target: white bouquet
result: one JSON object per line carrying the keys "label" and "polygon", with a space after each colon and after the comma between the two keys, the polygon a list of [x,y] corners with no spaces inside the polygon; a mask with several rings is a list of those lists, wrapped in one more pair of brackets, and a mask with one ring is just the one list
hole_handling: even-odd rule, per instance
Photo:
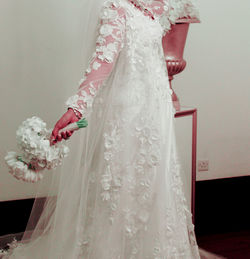
{"label": "white bouquet", "polygon": [[[50,138],[52,130],[46,129],[46,123],[41,119],[35,116],[31,117],[24,121],[23,121],[16,132],[17,145],[22,153],[21,155],[14,152],[9,152],[5,158],[7,164],[9,168],[9,172],[16,178],[28,182],[36,182],[42,179],[43,175],[42,170],[47,169],[55,169],[59,165],[61,165],[63,158],[67,156],[69,151],[68,147],[61,143],[58,143],[52,146],[50,144]],[[72,130],[76,130],[83,127],[87,127],[87,122],[85,118],[77,122],[69,125],[60,131]]]}

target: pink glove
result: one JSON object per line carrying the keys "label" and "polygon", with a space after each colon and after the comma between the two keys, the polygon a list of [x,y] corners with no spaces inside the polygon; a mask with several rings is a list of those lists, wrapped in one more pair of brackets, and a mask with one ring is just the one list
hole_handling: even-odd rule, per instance
{"label": "pink glove", "polygon": [[79,120],[79,117],[81,117],[80,113],[78,113],[78,117],[73,110],[74,109],[69,108],[67,112],[63,114],[63,116],[59,119],[55,125],[50,138],[50,145],[53,145],[58,142],[56,141],[60,141],[63,139],[68,139],[73,133],[73,131],[70,131],[62,132],[59,134],[58,135],[59,130],[65,127],[69,124],[75,122]]}

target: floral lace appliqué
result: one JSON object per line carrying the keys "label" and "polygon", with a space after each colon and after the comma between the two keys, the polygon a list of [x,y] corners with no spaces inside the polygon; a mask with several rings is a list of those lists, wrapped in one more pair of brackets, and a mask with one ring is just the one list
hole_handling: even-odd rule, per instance
{"label": "floral lace appliqu\u00e9", "polygon": [[158,164],[161,160],[160,145],[160,137],[158,129],[148,117],[141,117],[134,127],[134,132],[133,134],[136,139],[135,145],[140,146],[131,167],[128,169],[134,170],[134,174],[127,177],[128,187],[128,194],[132,197],[133,203],[132,207],[123,209],[125,221],[125,232],[131,246],[130,259],[136,258],[136,256],[139,251],[138,243],[139,245],[139,232],[146,231],[148,230],[147,222],[148,222],[151,212],[152,205],[155,197],[153,191],[153,186]]}
{"label": "floral lace appliqu\u00e9", "polygon": [[79,83],[80,85],[77,93],[69,98],[66,102],[67,107],[79,112],[87,118],[90,114],[92,110],[92,106],[94,99],[102,85],[105,85],[105,82],[112,70],[119,53],[123,47],[123,43],[125,30],[125,13],[122,7],[119,6],[118,1],[106,1],[103,5],[100,14],[99,35],[96,41],[96,49],[92,56],[90,63]]}
{"label": "floral lace appliqu\u00e9", "polygon": [[118,119],[116,120],[110,120],[107,125],[107,129],[103,135],[104,139],[104,146],[105,150],[104,153],[105,167],[101,176],[101,182],[102,188],[101,197],[103,201],[107,204],[110,210],[110,214],[109,219],[112,225],[114,218],[114,214],[117,208],[119,200],[120,195],[119,193],[122,186],[122,167],[119,161],[119,152],[123,150],[124,146],[121,133],[122,127],[122,121]]}

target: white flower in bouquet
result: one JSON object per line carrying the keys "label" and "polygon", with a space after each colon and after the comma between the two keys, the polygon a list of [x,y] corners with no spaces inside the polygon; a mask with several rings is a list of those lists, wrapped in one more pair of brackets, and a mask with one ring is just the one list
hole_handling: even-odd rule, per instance
{"label": "white flower in bouquet", "polygon": [[[9,168],[9,172],[15,177],[20,180],[28,182],[37,182],[43,178],[43,174],[41,171],[45,169],[55,169],[57,166],[62,164],[62,159],[68,155],[69,149],[66,145],[60,143],[50,146],[50,138],[52,130],[46,129],[46,123],[41,119],[35,116],[32,117],[27,119],[18,127],[16,133],[17,145],[21,153],[20,155],[15,152],[9,152],[5,158],[7,164]],[[84,117],[83,119],[69,125],[65,127],[62,131],[71,130],[77,130],[80,128],[86,127],[88,124]]]}
{"label": "white flower in bouquet", "polygon": [[41,171],[45,169],[53,169],[60,165],[64,157],[66,157],[69,151],[69,148],[61,143],[55,144],[57,145],[50,146],[50,138],[51,130],[46,130],[46,123],[39,118],[35,116],[26,120],[19,126],[16,132],[17,145],[20,151],[21,151],[21,155],[19,155],[15,152],[9,152],[5,158],[10,170],[10,173],[18,179],[29,182],[36,182],[44,177]]}

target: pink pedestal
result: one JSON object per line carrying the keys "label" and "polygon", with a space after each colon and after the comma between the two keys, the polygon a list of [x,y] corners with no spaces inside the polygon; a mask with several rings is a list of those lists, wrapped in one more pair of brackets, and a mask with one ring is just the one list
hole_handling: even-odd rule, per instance
{"label": "pink pedestal", "polygon": [[195,224],[195,191],[196,175],[197,147],[197,109],[192,107],[189,107],[181,106],[179,112],[178,110],[175,114],[175,118],[180,118],[186,116],[192,116],[192,155],[191,160],[192,158],[191,165],[191,205],[192,219],[194,226]]}

